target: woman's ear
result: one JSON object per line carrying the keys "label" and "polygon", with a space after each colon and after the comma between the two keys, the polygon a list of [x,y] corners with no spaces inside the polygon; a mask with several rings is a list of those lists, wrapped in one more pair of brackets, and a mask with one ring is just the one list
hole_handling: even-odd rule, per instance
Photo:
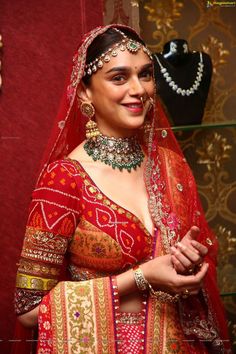
{"label": "woman's ear", "polygon": [[77,91],[77,97],[83,102],[87,102],[87,101],[91,102],[92,97],[91,90],[90,91],[89,87],[85,86],[85,85],[82,81],[81,84],[78,88]]}

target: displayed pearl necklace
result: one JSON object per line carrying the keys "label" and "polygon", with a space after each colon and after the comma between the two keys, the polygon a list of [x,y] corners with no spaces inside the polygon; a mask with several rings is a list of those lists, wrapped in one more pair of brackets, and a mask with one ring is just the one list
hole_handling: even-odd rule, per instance
{"label": "displayed pearl necklace", "polygon": [[113,169],[117,168],[121,171],[124,169],[131,173],[132,169],[136,170],[136,168],[140,166],[144,158],[144,154],[136,136],[129,137],[123,138],[117,138],[105,136],[101,134],[93,138],[88,139],[84,145],[84,149],[87,153],[95,161],[99,160],[103,162],[108,165],[112,166]]}
{"label": "displayed pearl necklace", "polygon": [[165,80],[171,89],[180,95],[185,96],[185,95],[189,96],[195,93],[199,88],[203,75],[203,71],[204,67],[202,54],[200,51],[199,56],[200,54],[200,60],[198,63],[198,67],[196,77],[194,80],[194,82],[190,88],[186,89],[180,88],[172,78],[167,70],[161,63],[159,59],[155,53],[154,56],[156,60],[159,65],[161,70],[160,70]]}

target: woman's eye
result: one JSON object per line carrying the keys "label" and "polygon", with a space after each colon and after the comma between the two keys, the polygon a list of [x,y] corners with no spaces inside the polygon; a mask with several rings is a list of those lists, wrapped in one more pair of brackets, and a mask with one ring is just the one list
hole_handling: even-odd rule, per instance
{"label": "woman's eye", "polygon": [[140,72],[140,76],[141,78],[150,79],[152,78],[152,72],[150,71],[145,71],[141,73]]}
{"label": "woman's eye", "polygon": [[127,78],[123,75],[117,75],[113,77],[112,80],[113,81],[119,83],[121,83],[125,81],[126,79]]}

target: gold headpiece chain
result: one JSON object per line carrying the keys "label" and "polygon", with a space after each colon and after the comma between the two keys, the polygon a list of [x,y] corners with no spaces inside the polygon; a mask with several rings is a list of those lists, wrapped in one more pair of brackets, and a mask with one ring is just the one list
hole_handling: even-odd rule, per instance
{"label": "gold headpiece chain", "polygon": [[132,53],[134,53],[138,52],[138,50],[142,49],[150,58],[152,61],[152,55],[148,48],[143,45],[139,42],[128,37],[120,30],[116,28],[113,29],[117,31],[117,32],[121,34],[123,39],[119,42],[117,43],[106,51],[100,56],[93,61],[86,65],[85,68],[84,76],[88,75],[90,76],[98,70],[98,69],[103,67],[104,63],[108,63],[111,59],[112,57],[116,57],[118,54],[118,50],[123,51],[127,50]]}

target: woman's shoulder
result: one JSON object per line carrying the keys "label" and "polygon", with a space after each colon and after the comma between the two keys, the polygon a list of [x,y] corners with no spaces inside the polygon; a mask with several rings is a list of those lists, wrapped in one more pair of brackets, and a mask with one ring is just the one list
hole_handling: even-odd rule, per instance
{"label": "woman's shoulder", "polygon": [[54,161],[47,165],[39,181],[35,190],[43,190],[41,189],[48,190],[61,191],[61,193],[65,193],[73,195],[77,192],[80,186],[81,174],[81,167],[78,161],[73,160],[68,158],[65,158]]}
{"label": "woman's shoulder", "polygon": [[77,176],[79,171],[80,164],[79,161],[76,160],[69,157],[65,157],[65,158],[54,161],[47,165],[46,170],[45,168],[44,176],[49,175],[53,176],[56,175],[60,176],[61,175],[66,175],[69,177]]}

